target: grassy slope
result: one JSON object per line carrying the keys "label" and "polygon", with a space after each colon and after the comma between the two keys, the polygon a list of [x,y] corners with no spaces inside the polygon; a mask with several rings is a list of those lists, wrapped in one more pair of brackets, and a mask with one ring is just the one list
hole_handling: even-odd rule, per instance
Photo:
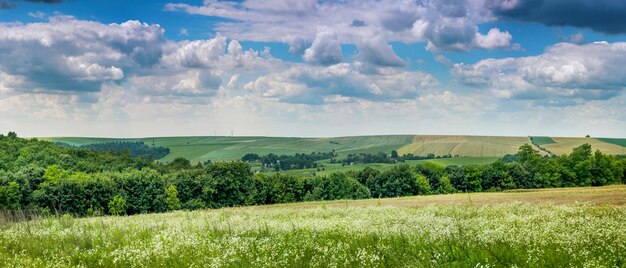
{"label": "grassy slope", "polygon": [[541,146],[542,145],[548,144],[552,144],[556,143],[551,137],[539,136],[534,136],[530,138],[534,141],[534,143]]}
{"label": "grassy slope", "polygon": [[222,267],[514,267],[621,267],[626,256],[626,206],[626,186],[554,189],[499,193],[480,193],[348,201],[318,202],[184,212],[139,215],[127,217],[101,217],[78,219],[63,217],[0,225],[0,267],[7,267]]}
{"label": "grassy slope", "polygon": [[513,154],[517,152],[520,146],[526,143],[531,144],[529,137],[513,137],[469,136],[455,136],[434,135],[430,136],[415,136],[412,143],[403,147],[398,150],[399,154],[403,154],[412,153],[416,155],[425,155],[432,152],[436,155],[444,155],[448,154],[462,156],[476,157],[497,156],[502,156],[506,154]]}
{"label": "grassy slope", "polygon": [[608,138],[598,138],[598,140],[609,143],[621,146],[622,147],[626,147],[626,139]]}
{"label": "grassy slope", "polygon": [[[247,153],[268,154],[268,153],[281,154],[309,153],[314,152],[327,152],[334,150],[341,156],[353,153],[368,153],[389,152],[411,142],[413,135],[396,135],[394,136],[363,136],[328,138],[306,138],[284,137],[164,137],[154,138],[155,146],[161,146],[171,148],[171,153],[161,160],[170,161],[177,157],[184,157],[194,162],[210,160],[227,160],[238,159]],[[74,145],[79,145],[100,142],[107,142],[121,140],[143,141],[150,146],[153,142],[153,138],[125,139],[79,138],[45,138],[49,140],[59,141]]]}
{"label": "grassy slope", "polygon": [[551,144],[546,144],[542,146],[556,155],[559,155],[571,153],[572,148],[574,148],[586,143],[590,144],[592,147],[593,152],[598,149],[604,153],[611,154],[622,154],[626,152],[625,148],[620,146],[602,141],[598,139],[592,138],[552,138],[557,143]]}
{"label": "grassy slope", "polygon": [[[171,148],[171,153],[162,160],[167,162],[177,157],[184,157],[194,162],[210,160],[226,160],[239,159],[246,153],[269,154],[287,154],[336,151],[341,157],[348,154],[364,152],[373,153],[397,150],[400,154],[411,153],[418,155],[425,155],[431,152],[438,156],[447,154],[479,158],[462,158],[479,160],[483,157],[499,157],[503,155],[516,153],[519,147],[526,143],[530,144],[530,139],[526,137],[453,136],[431,135],[397,135],[393,136],[363,136],[328,138],[263,137],[162,137],[154,138],[155,145]],[[552,140],[556,143],[542,143],[545,148],[557,154],[570,153],[571,149],[586,142],[591,143],[594,149],[599,149],[606,153],[613,154],[623,154],[624,147],[598,139],[580,138],[551,138],[545,137],[542,141]],[[44,138],[48,140],[59,141],[74,145],[79,145],[92,143],[118,141],[143,141],[149,145],[153,143],[153,138],[123,139],[89,138],[79,137],[62,137],[60,138]],[[614,139],[620,142],[625,139]],[[469,161],[470,164],[479,163]]]}

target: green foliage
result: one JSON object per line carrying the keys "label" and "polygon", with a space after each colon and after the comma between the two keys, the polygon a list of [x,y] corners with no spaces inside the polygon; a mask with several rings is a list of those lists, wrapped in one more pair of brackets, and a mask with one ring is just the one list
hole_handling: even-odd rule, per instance
{"label": "green foliage", "polygon": [[165,201],[168,210],[177,210],[181,208],[181,202],[179,198],[178,197],[178,192],[175,185],[168,185],[170,186],[165,189]]}
{"label": "green foliage", "polygon": [[210,196],[209,207],[218,207],[244,205],[249,205],[254,204],[255,188],[255,183],[252,177],[252,173],[248,164],[241,162],[217,162],[210,165],[206,168],[206,172],[210,175],[211,181],[210,187],[205,188],[205,192]]}
{"label": "green foliage", "polygon": [[431,188],[428,180],[424,175],[418,174],[415,176],[416,180],[416,193],[420,195],[430,194],[431,190]]}
{"label": "green foliage", "polygon": [[49,166],[45,169],[43,178],[44,178],[46,182],[50,183],[55,185],[59,183],[59,181],[67,177],[67,172],[59,167],[58,165],[53,165]]}
{"label": "green foliage", "polygon": [[112,215],[121,215],[125,213],[126,211],[126,200],[119,194],[113,197],[113,198],[108,204],[109,213]]}
{"label": "green foliage", "polygon": [[21,199],[20,191],[18,182],[13,181],[9,181],[7,186],[0,186],[0,208],[5,209],[14,210],[19,208]]}
{"label": "green foliage", "polygon": [[[120,141],[113,142],[99,143],[87,144],[79,146],[77,148],[108,152],[124,153],[128,153],[132,157],[141,157],[146,159],[155,160],[160,159],[164,157],[170,153],[170,149],[163,147],[151,147],[147,146],[144,142],[140,141],[136,142]],[[60,142],[55,143],[63,146],[70,147],[74,147],[70,145]]]}
{"label": "green foliage", "polygon": [[369,190],[355,179],[347,176],[343,173],[334,173],[326,177],[317,177],[312,181],[313,189],[304,200],[308,201],[313,200],[327,200],[350,199],[359,199],[370,198],[371,194]]}
{"label": "green foliage", "polygon": [[443,194],[455,193],[457,191],[456,190],[451,183],[448,177],[447,176],[443,176],[442,178],[441,176],[439,187],[437,188],[436,193]]}
{"label": "green foliage", "polygon": [[391,197],[439,193],[495,191],[523,188],[539,188],[577,186],[598,186],[626,182],[626,159],[604,154],[598,150],[593,154],[591,146],[585,145],[575,148],[571,154],[552,158],[543,157],[529,145],[522,146],[517,154],[508,161],[498,161],[488,164],[444,167],[428,162],[411,167],[407,164],[392,165],[388,170],[381,171],[368,167],[343,173],[332,173],[326,176],[313,176],[301,177],[284,174],[253,174],[250,165],[244,162],[213,162],[206,166],[192,165],[187,159],[179,158],[168,164],[147,161],[124,154],[60,147],[51,143],[34,139],[0,136],[0,209],[11,210],[26,210],[59,215],[68,214],[75,216],[95,215],[99,213],[122,214],[132,214],[158,212],[181,209],[217,208],[221,207],[296,202],[308,200],[325,200]]}
{"label": "green foliage", "polygon": [[400,164],[380,174],[374,178],[366,182],[367,186],[372,192],[372,196],[377,197],[388,197],[407,196],[417,194],[417,184],[413,174],[410,168],[407,164]]}

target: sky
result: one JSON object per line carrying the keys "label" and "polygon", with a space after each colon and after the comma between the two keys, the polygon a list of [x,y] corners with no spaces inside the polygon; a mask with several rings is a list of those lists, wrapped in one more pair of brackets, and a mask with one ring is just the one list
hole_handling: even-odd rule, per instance
{"label": "sky", "polygon": [[510,136],[565,136],[626,137],[626,2],[621,0],[348,0],[337,1],[305,0],[182,1],[99,0],[0,0],[0,132],[16,131],[20,136],[38,137],[65,136],[128,137],[230,135],[319,137],[386,134],[501,135]]}

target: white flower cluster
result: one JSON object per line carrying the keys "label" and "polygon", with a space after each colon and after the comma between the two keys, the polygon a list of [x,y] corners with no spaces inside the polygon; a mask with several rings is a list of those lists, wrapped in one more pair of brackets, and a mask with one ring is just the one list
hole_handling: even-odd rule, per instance
{"label": "white flower cluster", "polygon": [[569,205],[533,205],[525,203],[477,206],[469,205],[433,206],[410,208],[377,206],[373,207],[317,207],[280,206],[241,208],[116,217],[103,217],[79,219],[61,218],[18,223],[0,227],[0,266],[5,267],[265,267],[383,267],[412,266],[511,267],[540,266],[609,267],[622,265],[626,257],[626,207],[612,206],[601,207],[581,204]]}

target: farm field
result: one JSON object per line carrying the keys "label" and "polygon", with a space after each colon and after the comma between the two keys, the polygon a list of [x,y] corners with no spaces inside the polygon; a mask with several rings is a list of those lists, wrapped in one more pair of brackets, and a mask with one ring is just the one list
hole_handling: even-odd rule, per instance
{"label": "farm field", "polygon": [[552,138],[556,143],[541,145],[546,149],[553,153],[553,154],[560,155],[571,153],[571,149],[585,143],[589,143],[592,147],[593,152],[598,149],[604,153],[609,154],[626,154],[626,147],[611,143],[605,142],[600,139],[588,138]]}
{"label": "farm field", "polygon": [[[262,155],[272,153],[279,155],[287,154],[335,151],[341,157],[355,153],[374,153],[383,152],[388,153],[396,149],[400,155],[411,153],[415,155],[426,155],[430,153],[437,155],[448,155],[466,157],[500,157],[506,154],[515,154],[520,146],[527,143],[532,144],[529,137],[466,136],[424,135],[388,135],[386,136],[362,136],[327,138],[267,137],[216,137],[212,136],[198,137],[165,137],[129,139],[70,137],[42,138],[46,140],[62,142],[77,146],[86,144],[119,141],[142,141],[148,145],[162,146],[170,148],[170,154],[159,160],[168,162],[178,157],[183,157],[195,162],[227,160],[239,159],[247,153],[256,153]],[[598,149],[608,154],[625,154],[624,139],[533,137],[543,147],[558,155],[571,152],[572,149],[585,143],[591,143],[593,150]]]}
{"label": "farm field", "polygon": [[0,224],[0,266],[7,267],[277,267],[509,267],[622,267],[626,254],[626,185],[591,188],[569,188],[497,193],[478,193],[348,201],[316,202],[171,213],[113,217],[76,218],[67,217],[39,219],[25,222]]}
{"label": "farm field", "polygon": [[552,138],[543,136],[534,136],[536,137],[531,137],[531,140],[535,142],[533,143],[540,146],[543,145],[548,144],[552,144],[556,143]]}

